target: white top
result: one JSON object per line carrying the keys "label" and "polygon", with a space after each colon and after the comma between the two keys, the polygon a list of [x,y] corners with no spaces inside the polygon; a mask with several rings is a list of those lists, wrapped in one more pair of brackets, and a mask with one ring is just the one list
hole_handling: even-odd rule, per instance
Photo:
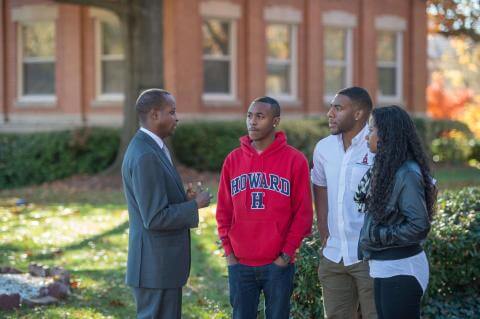
{"label": "white top", "polygon": [[422,288],[422,289],[425,294],[429,279],[429,267],[427,258],[425,252],[423,251],[418,254],[411,257],[394,260],[369,260],[370,274],[371,278],[387,278],[400,275],[405,275],[414,276],[417,280]]}
{"label": "white top", "polygon": [[170,162],[171,164],[172,162],[171,157],[167,147],[161,138],[152,132],[147,129],[143,127],[139,127],[141,128],[139,129],[148,135],[158,144],[160,148],[166,155]]}
{"label": "white top", "polygon": [[344,266],[348,266],[358,262],[357,248],[361,229],[363,224],[364,214],[359,212],[356,204],[353,199],[359,183],[362,177],[373,163],[374,154],[369,151],[365,137],[369,133],[366,125],[352,140],[351,146],[345,152],[341,135],[331,135],[319,141],[315,148],[313,156],[313,168],[311,172],[311,180],[314,185],[327,187],[328,199],[328,227],[330,235],[322,254],[330,260],[338,263],[343,259]]}

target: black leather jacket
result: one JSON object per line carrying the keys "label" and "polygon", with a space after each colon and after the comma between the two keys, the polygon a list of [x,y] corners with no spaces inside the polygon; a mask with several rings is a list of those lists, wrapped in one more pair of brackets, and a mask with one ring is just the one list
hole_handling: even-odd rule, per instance
{"label": "black leather jacket", "polygon": [[394,187],[386,209],[389,215],[386,222],[381,223],[375,220],[372,214],[366,213],[364,219],[364,224],[361,230],[360,235],[358,249],[359,260],[365,260],[371,259],[386,260],[399,259],[409,257],[417,254],[422,251],[422,244],[426,237],[430,229],[430,223],[426,206],[425,197],[425,187],[420,168],[416,161],[408,160],[396,171]]}

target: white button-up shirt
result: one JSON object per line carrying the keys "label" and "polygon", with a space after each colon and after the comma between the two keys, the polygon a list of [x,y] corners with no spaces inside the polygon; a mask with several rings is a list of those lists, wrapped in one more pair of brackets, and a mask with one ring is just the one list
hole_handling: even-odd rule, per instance
{"label": "white button-up shirt", "polygon": [[168,149],[166,151],[166,147],[165,144],[161,138],[152,132],[147,129],[143,128],[145,127],[140,127],[140,130],[147,134],[148,135],[158,144],[160,148],[166,155],[170,162],[171,164],[172,162]]}
{"label": "white button-up shirt", "polygon": [[328,227],[330,235],[322,254],[330,260],[338,263],[343,259],[344,266],[348,266],[358,262],[357,249],[360,231],[363,224],[364,214],[359,212],[353,196],[357,190],[359,182],[368,169],[373,164],[374,154],[369,151],[365,138],[368,133],[368,129],[366,125],[352,140],[351,146],[345,151],[341,134],[337,135],[331,135],[319,141],[315,148],[313,158],[313,167],[311,173],[312,183],[318,186],[327,187],[328,199]]}

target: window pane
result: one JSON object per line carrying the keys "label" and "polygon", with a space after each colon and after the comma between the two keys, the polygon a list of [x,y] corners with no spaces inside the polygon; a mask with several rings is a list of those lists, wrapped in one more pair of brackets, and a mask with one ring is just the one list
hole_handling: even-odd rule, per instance
{"label": "window pane", "polygon": [[266,89],[268,93],[276,95],[283,94],[287,95],[291,94],[290,85],[290,65],[275,65],[269,64],[267,67]]}
{"label": "window pane", "polygon": [[119,93],[123,93],[125,72],[124,71],[124,61],[102,61],[102,93],[104,94]]}
{"label": "window pane", "polygon": [[24,57],[55,57],[55,30],[53,22],[39,22],[33,24],[23,25],[21,27],[23,47],[23,53]]}
{"label": "window pane", "polygon": [[103,42],[102,45],[102,55],[123,55],[124,51],[123,46],[121,34],[121,30],[120,25],[104,22],[100,22]]}
{"label": "window pane", "polygon": [[336,67],[326,66],[325,71],[324,90],[326,95],[333,95],[337,93],[341,89],[346,87],[346,83],[345,78],[346,78],[345,71],[345,67]]}
{"label": "window pane", "polygon": [[330,60],[337,60],[344,61],[346,56],[346,38],[347,32],[345,29],[327,28],[325,29],[324,44],[324,49],[325,59]]}
{"label": "window pane", "polygon": [[267,47],[268,57],[279,59],[286,60],[290,59],[291,54],[290,41],[290,36],[291,28],[286,25],[268,25],[266,29]]}
{"label": "window pane", "polygon": [[392,62],[396,61],[396,34],[392,32],[378,32],[377,53],[377,60],[387,62]]}
{"label": "window pane", "polygon": [[44,63],[23,63],[23,95],[46,94],[55,94],[55,64],[52,62],[48,62]]}
{"label": "window pane", "polygon": [[202,28],[203,32],[203,50],[204,54],[219,56],[229,55],[229,41],[230,25],[228,22],[224,22],[217,20],[208,20],[203,22]]}
{"label": "window pane", "polygon": [[229,62],[221,61],[204,61],[204,93],[219,93],[230,94],[230,77]]}
{"label": "window pane", "polygon": [[378,71],[379,86],[380,94],[384,96],[395,96],[397,92],[396,91],[396,68],[380,67]]}

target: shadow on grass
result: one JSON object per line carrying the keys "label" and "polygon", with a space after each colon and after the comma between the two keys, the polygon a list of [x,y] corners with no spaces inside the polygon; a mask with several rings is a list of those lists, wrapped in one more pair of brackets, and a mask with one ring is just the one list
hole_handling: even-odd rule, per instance
{"label": "shadow on grass", "polygon": [[[80,242],[65,246],[59,248],[65,252],[71,251],[80,250],[84,248],[87,248],[90,242],[94,242],[94,243],[102,241],[102,239],[112,236],[123,234],[127,230],[129,226],[129,222],[125,220],[125,222],[115,227],[100,234],[95,235],[84,239]],[[56,257],[56,255],[53,251],[52,253],[40,254],[36,254],[32,255],[31,259],[40,261],[52,259]]]}
{"label": "shadow on grass", "polygon": [[226,266],[223,259],[214,253],[216,246],[211,244],[216,240],[213,224],[206,227],[201,234],[192,236],[192,263],[189,281],[184,291],[185,299],[184,314],[182,318],[188,319],[192,318],[229,318],[230,307],[228,297],[228,289],[226,271]]}
{"label": "shadow on grass", "polygon": [[103,205],[107,204],[112,205],[126,205],[125,198],[122,190],[99,190],[95,191],[91,190],[83,190],[79,191],[74,189],[61,190],[59,191],[52,188],[42,188],[38,186],[36,187],[5,190],[0,191],[0,202],[2,201],[20,198],[26,199],[28,202],[32,203],[50,205],[83,205],[87,203],[94,205]]}

